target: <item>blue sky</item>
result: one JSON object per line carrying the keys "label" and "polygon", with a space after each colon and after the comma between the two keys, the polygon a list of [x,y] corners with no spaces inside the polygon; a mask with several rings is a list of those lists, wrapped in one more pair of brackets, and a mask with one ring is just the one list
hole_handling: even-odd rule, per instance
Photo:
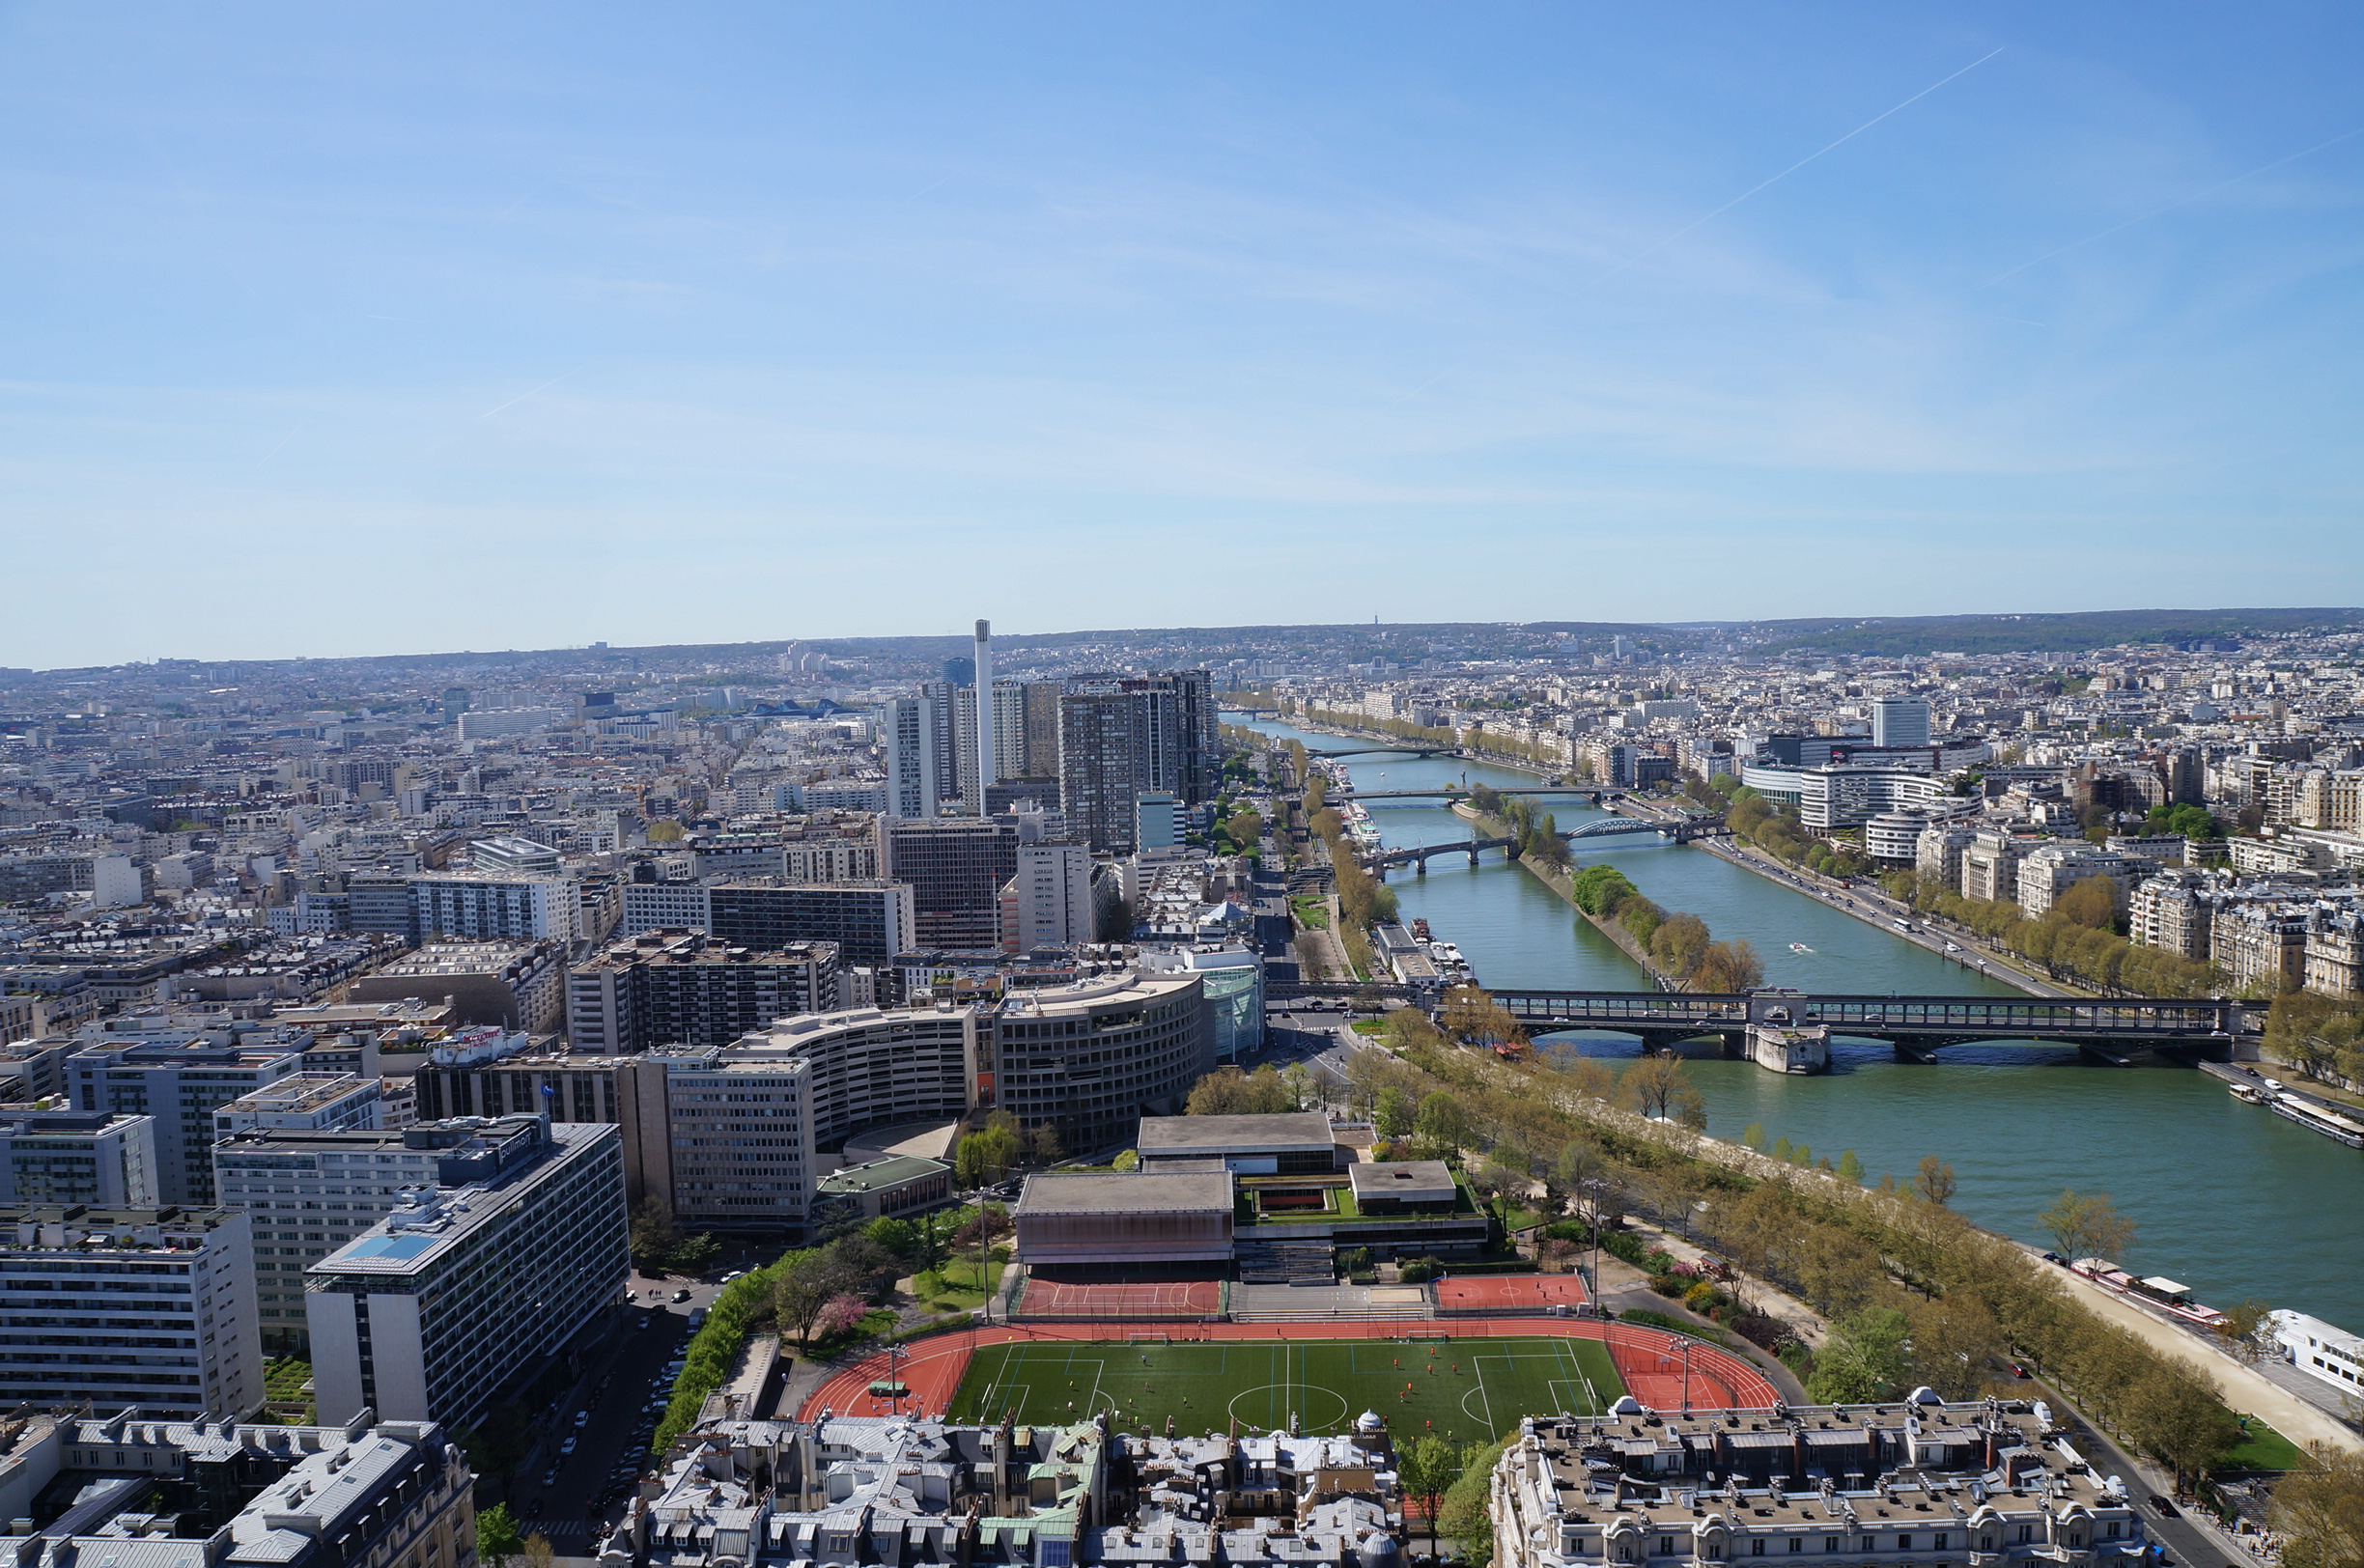
{"label": "blue sky", "polygon": [[1283,621],[1722,617],[2364,602],[2359,496],[2364,12],[2331,5],[1400,6],[5,6],[0,15],[0,664],[914,632]]}

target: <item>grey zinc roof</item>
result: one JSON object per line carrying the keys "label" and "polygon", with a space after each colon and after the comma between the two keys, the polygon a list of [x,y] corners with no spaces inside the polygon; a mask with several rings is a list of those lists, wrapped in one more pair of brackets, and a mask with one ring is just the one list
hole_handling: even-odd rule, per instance
{"label": "grey zinc roof", "polygon": [[1066,1215],[1106,1215],[1146,1213],[1228,1212],[1232,1207],[1231,1179],[1227,1173],[1156,1174],[1075,1174],[1042,1173],[1028,1178],[1015,1212],[1018,1218]]}
{"label": "grey zinc roof", "polygon": [[1256,1154],[1333,1148],[1336,1140],[1326,1114],[1315,1112],[1200,1116],[1144,1117],[1139,1125],[1138,1146],[1143,1158],[1204,1153]]}

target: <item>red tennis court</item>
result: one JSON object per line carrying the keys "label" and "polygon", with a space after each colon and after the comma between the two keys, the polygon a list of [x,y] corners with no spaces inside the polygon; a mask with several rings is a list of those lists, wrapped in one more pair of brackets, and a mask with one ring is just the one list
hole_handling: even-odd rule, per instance
{"label": "red tennis court", "polygon": [[1223,1310],[1223,1282],[1219,1280],[1117,1280],[1062,1278],[1036,1272],[1028,1277],[1016,1315],[1029,1321],[1048,1319],[1141,1320],[1195,1320],[1215,1316]]}
{"label": "red tennis court", "polygon": [[[1634,1397],[1657,1410],[1679,1411],[1683,1397],[1683,1345],[1690,1345],[1690,1387],[1692,1408],[1770,1409],[1779,1392],[1764,1375],[1729,1352],[1663,1330],[1626,1323],[1553,1318],[1489,1318],[1478,1320],[1370,1320],[1300,1324],[1205,1324],[1172,1331],[1173,1339],[1292,1340],[1393,1339],[1436,1336],[1463,1339],[1541,1336],[1581,1337],[1606,1341],[1618,1371]],[[825,1409],[843,1415],[887,1415],[897,1413],[897,1402],[870,1395],[871,1385],[894,1381],[906,1386],[900,1412],[941,1417],[960,1386],[975,1347],[1021,1339],[1122,1342],[1131,1331],[1156,1331],[1161,1325],[1154,1323],[996,1326],[951,1331],[917,1342],[892,1360],[883,1352],[836,1373],[802,1404],[799,1419],[815,1420]]]}
{"label": "red tennis court", "polygon": [[1553,1305],[1578,1306],[1589,1300],[1580,1276],[1572,1274],[1556,1275],[1483,1275],[1445,1278],[1435,1286],[1437,1305],[1444,1312],[1469,1311],[1541,1310]]}

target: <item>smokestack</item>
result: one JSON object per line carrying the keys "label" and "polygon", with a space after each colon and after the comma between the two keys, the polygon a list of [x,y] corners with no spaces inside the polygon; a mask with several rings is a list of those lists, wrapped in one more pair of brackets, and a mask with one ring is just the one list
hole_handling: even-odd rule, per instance
{"label": "smokestack", "polygon": [[981,819],[988,814],[987,797],[991,786],[998,781],[995,751],[992,658],[989,620],[979,619],[974,624],[974,705],[976,731],[978,795],[976,813]]}

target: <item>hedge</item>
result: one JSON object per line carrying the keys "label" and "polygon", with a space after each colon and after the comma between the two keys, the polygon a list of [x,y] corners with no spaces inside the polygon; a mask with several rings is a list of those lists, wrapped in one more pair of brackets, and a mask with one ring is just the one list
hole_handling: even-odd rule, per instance
{"label": "hedge", "polygon": [[721,1387],[755,1324],[770,1312],[772,1294],[783,1265],[798,1254],[790,1253],[767,1267],[747,1273],[724,1287],[709,1309],[707,1320],[688,1344],[685,1368],[676,1381],[672,1397],[652,1440],[652,1453],[661,1456],[673,1441],[694,1421],[708,1395]]}

